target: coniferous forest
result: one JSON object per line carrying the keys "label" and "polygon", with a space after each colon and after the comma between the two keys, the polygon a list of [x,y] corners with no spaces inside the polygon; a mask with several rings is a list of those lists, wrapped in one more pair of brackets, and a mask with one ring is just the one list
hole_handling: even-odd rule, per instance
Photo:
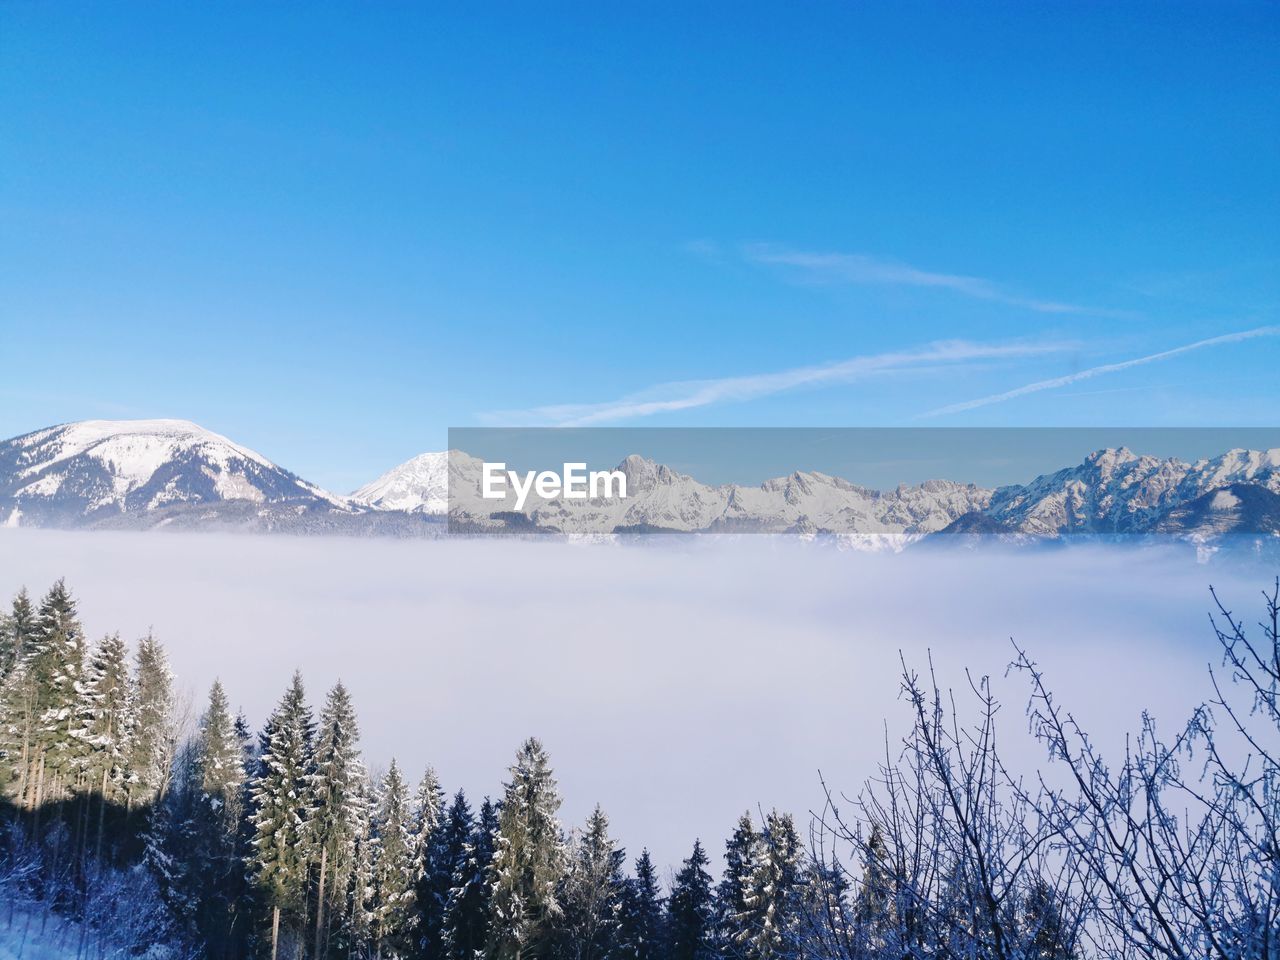
{"label": "coniferous forest", "polygon": [[1276,636],[1280,582],[1263,596],[1261,620],[1235,614],[1214,594],[1204,705],[1173,727],[1148,719],[1119,756],[1107,756],[1054,694],[1029,652],[1014,648],[1010,673],[1025,683],[1027,723],[1045,750],[1040,771],[1013,771],[997,751],[997,704],[986,677],[966,676],[955,689],[905,663],[900,678],[909,731],[853,793],[814,782],[818,804],[799,819],[787,812],[750,810],[717,841],[723,867],[715,877],[704,840],[690,838],[688,858],[669,870],[623,850],[599,807],[583,825],[564,824],[549,751],[532,737],[516,748],[506,781],[488,798],[451,791],[431,769],[370,775],[362,761],[357,708],[340,682],[314,704],[295,673],[260,731],[232,712],[227,691],[216,681],[187,723],[160,641],[86,638],[71,590],[59,581],[38,599],[20,591],[0,622],[0,929],[16,951],[37,932],[72,958],[422,958],[426,960],[798,960],[802,958],[1280,958],[1280,642]]}

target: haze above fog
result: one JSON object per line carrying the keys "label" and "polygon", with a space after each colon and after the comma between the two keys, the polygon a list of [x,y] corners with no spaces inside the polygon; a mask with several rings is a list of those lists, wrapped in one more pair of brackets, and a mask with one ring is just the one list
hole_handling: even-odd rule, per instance
{"label": "haze above fog", "polygon": [[1013,637],[1046,667],[1059,697],[1110,746],[1136,725],[1143,706],[1171,729],[1206,695],[1205,665],[1216,656],[1207,617],[1210,583],[1251,624],[1270,569],[1197,563],[1186,548],[1148,551],[1084,548],[1038,553],[908,551],[900,555],[866,555],[762,538],[670,542],[644,547],[506,541],[414,542],[212,535],[81,533],[0,529],[0,593],[5,601],[24,583],[36,594],[64,575],[80,600],[81,617],[92,637],[118,630],[130,640],[154,628],[198,710],[215,675],[257,727],[299,667],[316,708],[338,677],[348,685],[358,707],[367,762],[378,770],[394,755],[415,778],[432,763],[449,792],[463,786],[473,800],[498,793],[518,742],[537,734],[550,749],[563,794],[565,823],[579,824],[599,801],[631,855],[648,845],[660,866],[678,863],[697,836],[716,854],[742,810],[781,806],[802,817],[822,802],[818,769],[834,787],[854,793],[909,719],[897,695],[898,650],[923,669],[930,649],[943,682],[965,688],[964,667],[990,674],[1003,698],[1004,751],[1027,770],[1042,762],[1042,752],[1025,737],[1023,680],[1004,676]]}

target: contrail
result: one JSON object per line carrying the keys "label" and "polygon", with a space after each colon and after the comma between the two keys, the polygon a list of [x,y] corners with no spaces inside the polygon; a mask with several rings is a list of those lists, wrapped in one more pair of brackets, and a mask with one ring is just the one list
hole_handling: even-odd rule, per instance
{"label": "contrail", "polygon": [[810,385],[854,382],[871,376],[892,374],[935,365],[959,367],[972,362],[1030,357],[1066,350],[1071,345],[1062,343],[976,343],[965,341],[940,341],[916,349],[858,356],[834,363],[802,367],[773,372],[690,382],[661,384],[640,393],[601,403],[545,406],[522,411],[501,411],[480,415],[483,421],[504,424],[541,424],[581,427],[684,410],[724,402],[754,399]]}
{"label": "contrail", "polygon": [[985,278],[936,272],[895,261],[863,254],[831,253],[794,250],[767,244],[750,244],[744,248],[743,255],[749,262],[799,271],[800,275],[816,282],[833,282],[866,285],[885,285],[943,289],[956,294],[1049,314],[1069,314],[1110,317],[1132,316],[1128,312],[1102,309],[1020,295],[1006,290],[1003,286]]}
{"label": "contrail", "polygon": [[1064,376],[1031,383],[1005,392],[941,407],[919,415],[923,418],[948,415],[1003,402],[1036,392],[1057,388],[1095,377],[1162,360],[1208,347],[1239,342],[1260,337],[1280,335],[1280,326],[1267,326],[1209,338],[1153,354],[1120,362],[1098,366]]}

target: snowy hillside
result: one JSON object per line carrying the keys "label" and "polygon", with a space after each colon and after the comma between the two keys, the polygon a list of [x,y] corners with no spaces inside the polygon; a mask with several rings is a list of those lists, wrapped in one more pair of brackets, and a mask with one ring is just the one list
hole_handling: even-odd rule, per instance
{"label": "snowy hillside", "polygon": [[384,516],[371,523],[357,519],[369,509],[342,497],[336,496],[282,468],[256,452],[191,422],[179,420],[94,421],[63,424],[0,442],[0,523],[11,526],[150,528],[230,527],[259,530],[366,532],[370,529],[392,526]]}
{"label": "snowy hillside", "polygon": [[350,499],[376,508],[433,514],[445,514],[448,508],[448,485],[449,453],[428,451],[394,468],[352,494]]}
{"label": "snowy hillside", "polygon": [[[1280,449],[1267,451],[1232,450],[1220,456],[1191,463],[1174,458],[1164,459],[1138,455],[1124,448],[1097,451],[1079,465],[1037,478],[1026,485],[1003,487],[995,492],[985,514],[1003,528],[1030,535],[1141,533],[1158,528],[1173,533],[1169,515],[1210,492],[1241,483],[1261,488],[1261,501],[1280,493]],[[1204,509],[1195,515],[1204,517]]]}
{"label": "snowy hillside", "polygon": [[[987,489],[941,480],[881,493],[819,472],[798,472],[754,486],[729,484],[711,486],[651,460],[633,454],[617,466],[627,477],[627,498],[578,501],[531,499],[525,508],[532,522],[541,528],[576,534],[622,531],[825,533],[866,536],[921,535],[940,530],[962,515],[983,508],[991,496]],[[492,507],[478,498],[478,461],[456,458],[457,490],[454,519],[482,526]]]}
{"label": "snowy hillside", "polygon": [[84,421],[44,429],[0,443],[0,525],[111,528],[246,529],[251,531],[433,537],[443,531],[446,513],[457,531],[536,531],[588,536],[628,532],[789,533],[838,536],[863,549],[894,549],[942,533],[997,535],[1019,540],[1156,533],[1203,540],[1234,533],[1280,534],[1280,451],[1235,450],[1193,463],[1136,454],[1124,448],[1099,450],[1077,465],[994,491],[941,478],[881,492],[820,472],[797,472],[756,485],[709,484],[639,455],[629,456],[616,467],[628,478],[626,499],[571,500],[530,496],[521,513],[480,497],[481,461],[460,451],[424,453],[391,470],[348,497],[333,495],[243,446],[186,420]]}
{"label": "snowy hillside", "polygon": [[1137,455],[1123,448],[1095,452],[1078,465],[1019,484],[992,490],[942,479],[880,492],[817,472],[798,472],[753,486],[731,484],[711,486],[640,456],[630,456],[617,467],[629,478],[626,500],[542,501],[531,495],[522,518],[493,514],[493,504],[479,499],[479,461],[455,455],[448,469],[455,487],[451,519],[464,529],[538,529],[573,534],[666,531],[717,533],[742,532],[825,534],[847,538],[850,545],[868,549],[898,549],[925,536],[947,533],[1002,535],[1017,541],[1085,535],[1161,534],[1201,539],[1237,533],[1280,535],[1280,451],[1234,451],[1195,463]]}

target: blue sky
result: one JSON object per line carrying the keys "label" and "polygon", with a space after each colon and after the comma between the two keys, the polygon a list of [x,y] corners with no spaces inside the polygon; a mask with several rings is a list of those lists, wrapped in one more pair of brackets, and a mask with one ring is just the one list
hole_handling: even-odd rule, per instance
{"label": "blue sky", "polygon": [[184,417],[234,437],[309,478],[346,491],[419,451],[442,447],[447,426],[573,423],[598,426],[1273,425],[1280,402],[1280,80],[1280,11],[1264,4],[1146,5],[492,5],[487,12],[440,5],[57,5],[11,2],[0,10],[0,435],[87,417]]}

